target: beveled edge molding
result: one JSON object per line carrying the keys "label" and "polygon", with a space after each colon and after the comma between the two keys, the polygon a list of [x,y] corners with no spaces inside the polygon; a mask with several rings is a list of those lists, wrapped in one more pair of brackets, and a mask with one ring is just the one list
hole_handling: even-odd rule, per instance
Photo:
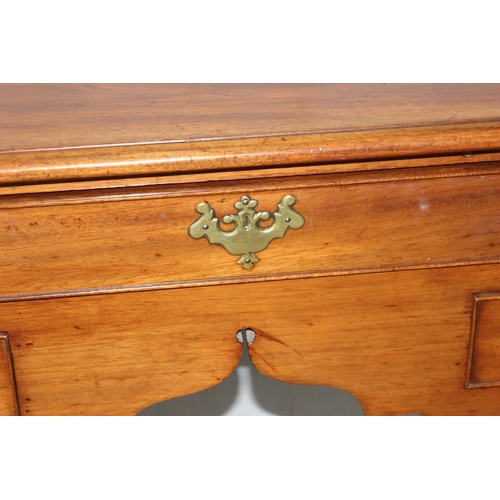
{"label": "beveled edge molding", "polygon": [[330,271],[302,272],[274,274],[221,278],[214,278],[168,282],[161,282],[149,284],[143,284],[97,288],[83,288],[70,290],[50,291],[30,293],[8,294],[0,295],[0,304],[24,301],[53,299],[125,293],[143,292],[198,287],[225,285],[234,285],[247,283],[301,279],[320,278],[392,272],[414,271],[458,267],[499,264],[500,256],[488,258],[472,260],[435,262],[431,264],[427,263],[353,269]]}
{"label": "beveled edge molding", "polygon": [[161,199],[194,196],[205,196],[211,194],[229,194],[254,191],[265,192],[307,188],[316,188],[397,182],[410,182],[423,180],[473,177],[500,174],[500,161],[493,161],[458,166],[454,165],[426,166],[397,169],[377,170],[366,172],[319,173],[296,176],[284,176],[271,182],[266,178],[237,179],[217,181],[216,185],[205,182],[188,183],[175,185],[165,184],[120,186],[114,186],[86,185],[86,189],[68,189],[68,184],[52,185],[52,187],[59,186],[57,191],[48,191],[46,196],[41,197],[34,193],[8,193],[0,194],[0,209],[27,208],[42,206],[74,205],[83,204],[122,202],[147,199]]}
{"label": "beveled edge molding", "polygon": [[473,295],[473,302],[469,340],[467,359],[466,373],[465,382],[465,388],[470,389],[476,387],[476,385],[471,383],[471,377],[472,367],[474,359],[474,348],[476,335],[477,317],[478,297],[477,293]]}
{"label": "beveled edge molding", "polygon": [[[89,191],[112,189],[155,188],[162,186],[176,187],[218,181],[223,183],[229,181],[253,181],[257,179],[272,179],[278,183],[283,177],[302,176],[323,176],[334,174],[340,184],[359,183],[359,175],[363,172],[368,182],[375,182],[378,175],[383,183],[390,172],[393,180],[401,180],[411,172],[415,180],[421,178],[466,176],[475,174],[467,172],[471,169],[477,169],[478,176],[483,172],[490,175],[495,167],[483,165],[499,164],[500,152],[490,151],[485,153],[431,156],[396,159],[350,162],[347,168],[342,164],[330,162],[295,166],[280,167],[244,168],[229,172],[182,173],[167,175],[140,176],[124,178],[65,181],[54,183],[0,185],[0,196],[46,193]],[[438,173],[421,173],[431,168]]]}
{"label": "beveled edge molding", "polygon": [[3,359],[3,362],[1,358],[0,361],[5,363],[9,379],[9,383],[11,396],[12,410],[12,415],[20,415],[20,411],[18,395],[14,369],[13,364],[13,360],[11,351],[9,333],[5,331],[0,331],[0,355]]}
{"label": "beveled edge molding", "polygon": [[466,375],[466,389],[479,388],[500,387],[500,380],[496,381],[476,382],[471,381],[474,362],[475,346],[477,335],[478,309],[481,302],[496,300],[500,300],[500,292],[478,292],[473,295],[473,308],[471,322],[471,328],[469,342]]}
{"label": "beveled edge molding", "polygon": [[349,161],[399,158],[449,154],[459,154],[500,150],[500,120],[438,126],[434,125],[289,135],[148,144],[44,150],[0,153],[0,185],[17,184],[46,183],[154,175],[237,170],[247,168],[263,168],[333,162],[340,163],[339,171],[349,171]]}

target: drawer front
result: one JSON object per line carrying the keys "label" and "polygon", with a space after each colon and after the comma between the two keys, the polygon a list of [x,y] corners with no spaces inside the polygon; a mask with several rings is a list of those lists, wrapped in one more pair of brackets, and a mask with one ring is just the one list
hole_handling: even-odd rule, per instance
{"label": "drawer front", "polygon": [[153,403],[202,390],[217,384],[230,374],[239,362],[243,347],[235,339],[236,332],[243,327],[251,328],[258,334],[249,349],[253,365],[266,376],[290,383],[334,386],[348,391],[358,398],[367,414],[500,414],[500,387],[469,389],[466,383],[468,345],[475,294],[496,291],[500,277],[500,264],[439,269],[228,285],[222,286],[51,299],[0,304],[0,323],[10,332],[22,415],[59,414],[135,414]]}
{"label": "drawer front", "polygon": [[235,337],[238,330],[238,319],[235,315],[221,314],[223,304],[213,309],[212,287],[183,290],[170,290],[142,293],[129,293],[19,302],[0,305],[0,324],[9,331],[15,364],[21,415],[133,415],[148,406],[160,401],[196,392],[214,386],[230,375],[240,360],[242,347]]}
{"label": "drawer front", "polygon": [[476,296],[499,296],[500,265],[484,265],[335,277],[237,285],[245,288],[245,297],[269,297],[269,308],[255,301],[249,303],[243,316],[247,325],[257,333],[255,341],[249,345],[249,354],[255,368],[268,377],[295,384],[330,385],[346,390],[357,397],[367,415],[500,415],[500,388],[499,384],[500,362],[498,332],[491,329],[500,323],[498,301],[489,301],[487,307],[493,306],[478,322],[473,381],[497,383],[483,384],[479,390],[467,383],[469,340]]}
{"label": "drawer front", "polygon": [[[500,175],[440,178],[343,185],[337,185],[336,177],[326,177],[321,183],[313,177],[303,180],[283,180],[271,187],[262,182],[203,186],[184,191],[159,188],[154,192],[140,191],[117,194],[88,193],[37,198],[4,198],[0,215],[2,235],[0,241],[1,293],[6,301],[15,294],[85,293],[118,287],[173,287],[217,283],[425,268],[500,261]],[[259,202],[255,210],[274,212],[284,196],[292,195],[297,199],[294,208],[306,221],[301,228],[287,230],[283,238],[272,239],[267,248],[255,254],[260,260],[249,270],[236,263],[241,255],[233,255],[220,244],[210,244],[206,238],[195,239],[188,234],[188,229],[200,216],[195,207],[202,202],[211,207],[219,219],[238,211],[233,205],[246,195]],[[234,226],[221,223],[221,231],[230,231]]]}

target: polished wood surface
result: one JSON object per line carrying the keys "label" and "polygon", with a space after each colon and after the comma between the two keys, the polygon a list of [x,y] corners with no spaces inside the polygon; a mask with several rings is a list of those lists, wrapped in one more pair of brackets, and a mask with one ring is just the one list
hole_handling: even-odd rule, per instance
{"label": "polished wood surface", "polygon": [[[189,192],[169,188],[152,191],[150,197],[141,190],[119,195],[110,190],[106,194],[95,192],[57,196],[29,197],[5,200],[4,208],[0,208],[0,266],[4,278],[0,284],[0,300],[11,300],[13,295],[93,293],[118,287],[177,287],[253,280],[284,279],[457,265],[500,262],[500,241],[496,214],[500,211],[500,172],[497,166],[485,165],[483,171],[489,175],[471,175],[471,170],[455,171],[456,177],[438,178],[438,170],[413,171],[409,177],[389,175],[385,180],[379,175],[370,184],[368,176],[351,177],[351,185],[336,176],[317,176],[283,179],[279,182],[260,181],[192,187]],[[226,214],[235,212],[234,204],[243,195],[249,195],[259,201],[258,209],[274,212],[283,197],[291,193],[297,198],[296,209],[305,219],[304,227],[296,230],[288,230],[284,238],[273,241],[258,256],[261,260],[249,271],[237,264],[238,256],[232,255],[219,245],[210,245],[206,239],[195,240],[188,235],[188,228],[199,216],[194,207],[203,199],[210,204],[220,219]]]}
{"label": "polished wood surface", "polygon": [[[230,171],[216,171],[197,173],[181,173],[170,175],[150,175],[134,177],[119,177],[106,179],[78,180],[65,180],[54,182],[31,184],[10,184],[0,185],[0,195],[52,193],[64,193],[75,191],[101,190],[113,188],[115,194],[122,193],[118,188],[142,187],[150,196],[151,190],[163,185],[176,186],[179,191],[189,192],[188,184],[202,184],[210,187],[214,182],[265,179],[271,181],[285,177],[312,175],[316,176],[325,174],[336,173],[337,184],[373,182],[377,179],[386,180],[390,178],[397,180],[401,178],[451,177],[476,173],[489,173],[495,169],[494,165],[500,158],[500,153],[496,152],[480,153],[382,160],[370,160],[340,164],[336,163],[324,163],[309,165],[251,169],[242,169]],[[426,173],[426,169],[421,167],[442,167]]]}
{"label": "polished wood surface", "polygon": [[0,184],[50,182],[67,180],[239,170],[332,162],[343,165],[336,171],[348,171],[350,161],[493,151],[500,150],[500,86],[496,85],[405,85],[148,85],[144,86],[132,85],[0,85],[0,152]]}
{"label": "polished wood surface", "polygon": [[[0,154],[0,184],[50,182],[74,180],[103,179],[127,176],[167,175],[207,172],[223,172],[272,167],[286,167],[291,164],[304,165],[327,162],[334,162],[339,164],[335,170],[339,172],[361,170],[359,165],[349,166],[349,162],[356,160],[370,160],[428,155],[454,155],[461,152],[471,156],[474,152],[500,151],[500,121],[437,127],[397,128],[377,130],[241,139],[236,139],[129,146],[10,153]],[[372,168],[380,168],[378,163],[372,163]]]}
{"label": "polished wood surface", "polygon": [[[498,334],[500,262],[498,220],[500,193],[500,85],[0,85],[0,327],[4,357],[0,372],[0,413],[16,414],[16,387],[22,415],[134,414],[153,403],[213,386],[233,372],[243,351],[234,334],[247,326],[258,333],[249,351],[254,365],[264,375],[291,383],[330,385],[353,392],[368,414],[500,414],[498,378],[500,357]],[[285,194],[297,197],[295,208],[305,219],[305,225],[270,243],[252,270],[244,270],[223,247],[189,237],[187,228],[200,216],[194,209],[201,202],[209,203],[219,217],[236,212],[233,205],[244,194],[259,201],[258,210],[274,211]]]}
{"label": "polished wood surface", "polygon": [[28,302],[0,305],[1,324],[9,329],[12,345],[22,415],[108,415],[135,414],[144,408],[159,401],[203,390],[220,382],[234,370],[241,356],[242,345],[237,342],[235,336],[238,330],[238,315],[220,314],[228,306],[221,302],[218,307],[213,307],[212,289],[180,290]]}
{"label": "polished wood surface", "polygon": [[489,387],[500,386],[500,292],[494,292],[492,293],[479,293],[474,295],[474,306],[469,349],[467,376],[467,383],[468,387]]}
{"label": "polished wood surface", "polygon": [[139,293],[118,293],[110,295],[20,302],[0,305],[1,322],[10,330],[22,414],[134,414],[152,403],[210,387],[227,377],[238,363],[242,348],[235,338],[236,331],[245,326],[257,332],[257,339],[248,347],[254,367],[266,376],[290,383],[334,386],[348,391],[357,397],[367,415],[391,415],[421,413],[425,415],[480,414],[498,414],[500,410],[499,388],[471,389],[466,387],[467,357],[475,293],[497,291],[500,267],[484,265],[452,268],[232,285]]}
{"label": "polished wood surface", "polygon": [[190,84],[152,84],[148,85],[124,84],[27,84],[23,85],[1,84],[0,89],[0,151],[175,141],[330,132],[426,125],[500,121],[500,86],[495,84],[357,84]]}
{"label": "polished wood surface", "polygon": [[[374,274],[244,285],[246,295],[270,297],[275,307],[267,307],[251,302],[246,309],[244,317],[247,326],[257,332],[257,338],[249,347],[250,358],[255,367],[266,376],[291,383],[335,386],[345,390],[357,397],[367,415],[399,415],[408,414],[439,415],[500,415],[500,387],[466,388],[467,357],[475,292],[497,292],[500,275],[500,266],[485,266]],[[498,340],[496,340],[496,360],[498,364]]]}
{"label": "polished wood surface", "polygon": [[11,350],[8,332],[0,332],[0,415],[10,416],[19,415],[19,408],[13,364],[12,361]]}

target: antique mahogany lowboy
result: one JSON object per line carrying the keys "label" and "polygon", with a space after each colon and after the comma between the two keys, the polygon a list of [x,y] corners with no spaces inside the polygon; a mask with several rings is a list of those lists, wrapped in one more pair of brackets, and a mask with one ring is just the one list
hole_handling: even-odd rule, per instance
{"label": "antique mahogany lowboy", "polygon": [[253,364],[262,374],[288,383],[336,386],[356,396],[367,414],[500,414],[500,85],[386,85],[0,85],[0,415],[134,414],[153,403],[206,389],[225,379],[238,364],[243,348],[235,333],[251,328],[256,335],[248,350]]}

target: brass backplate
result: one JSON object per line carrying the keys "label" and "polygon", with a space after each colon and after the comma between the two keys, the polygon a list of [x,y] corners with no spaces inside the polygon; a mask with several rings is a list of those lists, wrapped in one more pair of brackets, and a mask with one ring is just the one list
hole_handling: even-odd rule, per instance
{"label": "brass backplate", "polygon": [[254,264],[260,260],[255,254],[265,249],[273,239],[284,237],[288,228],[297,229],[303,226],[305,222],[304,218],[292,208],[297,199],[292,195],[285,195],[278,205],[277,211],[272,214],[274,221],[272,225],[264,228],[260,226],[260,221],[270,220],[271,212],[258,212],[254,210],[259,202],[245,195],[233,205],[238,210],[237,214],[230,214],[222,217],[222,221],[226,224],[234,224],[234,230],[224,231],[220,228],[219,220],[208,203],[204,202],[197,205],[196,210],[200,215],[199,219],[190,226],[188,232],[190,236],[196,239],[204,237],[212,244],[222,245],[230,254],[241,255],[237,262],[247,270],[252,268]]}

